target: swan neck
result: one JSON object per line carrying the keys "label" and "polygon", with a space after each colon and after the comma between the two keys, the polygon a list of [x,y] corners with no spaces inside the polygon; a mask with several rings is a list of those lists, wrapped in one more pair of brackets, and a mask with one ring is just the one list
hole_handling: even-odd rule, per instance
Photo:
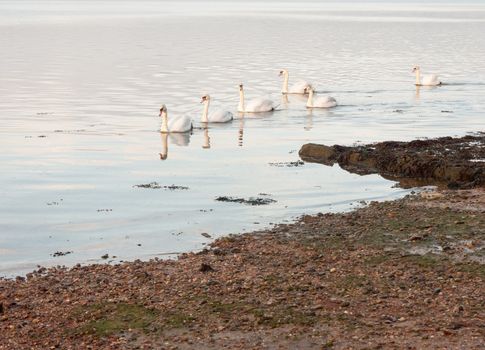
{"label": "swan neck", "polygon": [[416,85],[421,85],[420,71],[418,68],[416,71]]}
{"label": "swan neck", "polygon": [[161,132],[168,132],[168,118],[166,110],[165,112],[162,112],[162,119]]}
{"label": "swan neck", "polygon": [[287,74],[286,72],[284,75],[283,87],[282,88],[282,93],[286,94],[287,92],[288,94],[289,75],[288,72]]}
{"label": "swan neck", "polygon": [[244,112],[245,111],[245,107],[244,92],[241,88],[239,93],[240,97],[239,103],[238,107],[238,111],[240,112]]}
{"label": "swan neck", "polygon": [[282,103],[286,106],[288,105],[289,101],[288,96],[287,94],[283,94],[282,99]]}
{"label": "swan neck", "polygon": [[204,108],[203,112],[202,119],[201,121],[207,123],[208,121],[208,117],[209,103],[211,103],[207,100],[205,101],[204,102]]}
{"label": "swan neck", "polygon": [[313,89],[310,89],[309,92],[308,98],[306,106],[309,107],[313,107],[313,93],[314,95]]}

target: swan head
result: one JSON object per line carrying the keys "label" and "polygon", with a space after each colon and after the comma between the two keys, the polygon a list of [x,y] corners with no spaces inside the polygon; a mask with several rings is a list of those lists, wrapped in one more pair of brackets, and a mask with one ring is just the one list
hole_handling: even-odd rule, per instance
{"label": "swan head", "polygon": [[288,75],[288,71],[286,69],[282,69],[281,71],[280,69],[279,76],[284,76]]}
{"label": "swan head", "polygon": [[207,101],[210,101],[210,95],[207,94],[201,97],[201,102],[199,103],[203,103]]}
{"label": "swan head", "polygon": [[239,90],[242,91],[243,91],[243,83],[240,83],[239,86]]}
{"label": "swan head", "polygon": [[311,85],[308,85],[305,89],[305,93],[313,92],[313,93],[315,92],[315,88]]}
{"label": "swan head", "polygon": [[165,104],[162,104],[161,109],[160,107],[160,112],[159,116],[162,116],[162,114],[167,112],[167,109]]}
{"label": "swan head", "polygon": [[415,73],[415,72],[420,70],[420,67],[416,65],[416,66],[413,67],[412,72]]}

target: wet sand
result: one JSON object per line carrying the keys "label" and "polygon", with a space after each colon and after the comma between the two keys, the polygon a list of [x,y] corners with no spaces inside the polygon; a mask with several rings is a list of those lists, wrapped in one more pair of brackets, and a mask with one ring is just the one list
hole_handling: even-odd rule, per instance
{"label": "wet sand", "polygon": [[365,349],[436,349],[440,348],[481,349],[485,346],[485,191],[480,189],[426,192],[395,201],[382,203],[373,202],[351,213],[305,216],[293,224],[276,226],[272,229],[218,239],[205,251],[181,255],[177,261],[152,260],[147,262],[138,261],[116,265],[77,266],[73,268],[40,269],[24,278],[0,281],[0,349],[201,349],[238,348]]}

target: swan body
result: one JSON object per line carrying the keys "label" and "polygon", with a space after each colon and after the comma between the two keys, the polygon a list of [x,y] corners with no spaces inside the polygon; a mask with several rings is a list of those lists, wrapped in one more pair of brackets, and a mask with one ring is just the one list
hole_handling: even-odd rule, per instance
{"label": "swan body", "polygon": [[259,112],[269,112],[274,110],[274,104],[272,100],[261,98],[257,98],[248,102],[245,107],[244,112],[258,113]]}
{"label": "swan body", "polygon": [[182,116],[175,118],[169,120],[167,114],[167,108],[163,104],[160,110],[160,115],[162,118],[162,124],[160,130],[163,133],[181,133],[190,132],[193,127],[190,117],[186,116]]}
{"label": "swan body", "polygon": [[282,87],[282,91],[281,89],[282,94],[304,94],[308,93],[311,84],[306,81],[301,80],[294,84],[290,87],[288,87],[289,81],[289,72],[285,69],[284,69],[280,71],[279,76],[284,76],[283,86]]}
{"label": "swan body", "polygon": [[337,103],[336,99],[330,96],[322,96],[318,97],[315,99],[313,99],[314,92],[314,88],[310,86],[309,90],[309,94],[306,106],[308,108],[329,108],[336,107]]}
{"label": "swan body", "polygon": [[243,84],[239,84],[240,92],[240,99],[238,107],[238,112],[247,113],[256,113],[269,112],[274,111],[275,107],[274,102],[271,100],[263,98],[258,98],[250,100],[246,105],[244,95]]}
{"label": "swan body", "polygon": [[430,86],[434,86],[442,84],[441,83],[441,82],[436,74],[431,74],[433,75],[428,75],[423,77],[422,81],[422,85]]}
{"label": "swan body", "polygon": [[224,123],[232,121],[234,117],[232,112],[225,110],[220,109],[213,112],[209,114],[208,112],[210,103],[210,95],[204,95],[201,101],[204,105],[204,111],[200,121],[203,123]]}
{"label": "swan body", "polygon": [[437,86],[442,84],[437,75],[435,74],[426,75],[421,78],[420,68],[419,66],[415,66],[412,71],[416,74],[416,80],[415,85],[418,86]]}

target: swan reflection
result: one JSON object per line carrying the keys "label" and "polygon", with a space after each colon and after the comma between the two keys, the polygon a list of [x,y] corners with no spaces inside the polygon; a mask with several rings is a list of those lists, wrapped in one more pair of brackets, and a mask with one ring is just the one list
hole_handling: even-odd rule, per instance
{"label": "swan reflection", "polygon": [[277,109],[289,109],[289,106],[292,104],[300,105],[306,103],[308,98],[306,97],[309,95],[299,94],[291,94],[293,95],[286,94],[282,94],[280,107]]}
{"label": "swan reflection", "polygon": [[420,100],[421,96],[421,91],[424,90],[429,90],[427,91],[435,90],[439,88],[439,86],[428,86],[420,85],[422,86],[416,85],[415,100]]}
{"label": "swan reflection", "polygon": [[305,118],[305,123],[304,130],[309,131],[313,128],[313,110],[314,109],[311,108],[307,109],[307,114]]}
{"label": "swan reflection", "polygon": [[244,128],[245,120],[243,117],[239,122],[238,139],[238,146],[242,147],[243,146]]}
{"label": "swan reflection", "polygon": [[160,133],[161,137],[162,149],[160,153],[159,154],[161,160],[166,160],[168,157],[168,140],[170,140],[170,144],[172,144],[178,146],[188,146],[190,142],[191,133]]}
{"label": "swan reflection", "polygon": [[210,149],[211,145],[210,144],[209,130],[210,129],[206,128],[204,130],[204,142],[202,146],[203,149]]}
{"label": "swan reflection", "polygon": [[296,103],[294,102],[301,103],[306,103],[308,98],[308,94],[305,95],[301,94],[293,94],[295,95],[291,95],[291,100],[288,101],[291,103]]}

